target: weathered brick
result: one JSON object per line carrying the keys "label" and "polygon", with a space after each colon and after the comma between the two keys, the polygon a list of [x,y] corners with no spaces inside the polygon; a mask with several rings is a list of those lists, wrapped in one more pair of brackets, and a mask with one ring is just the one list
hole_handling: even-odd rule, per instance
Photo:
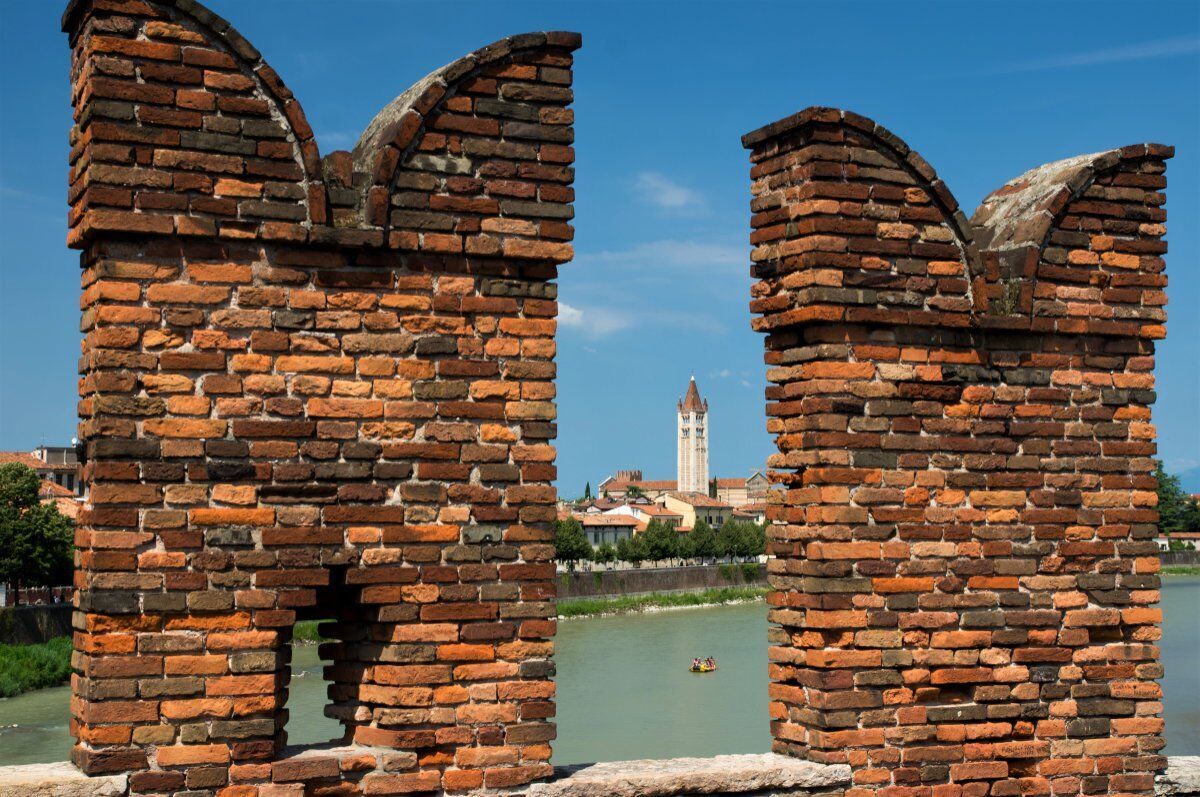
{"label": "weathered brick", "polygon": [[[1090,759],[1077,771],[1066,765],[1090,744],[1119,773],[1138,753],[1132,746],[1108,745],[1117,724],[1161,712],[1157,684],[1125,682],[1134,661],[1154,662],[1157,650],[1139,643],[1157,637],[1158,610],[1130,604],[1127,586],[1137,556],[1131,520],[1153,527],[1152,502],[1134,492],[1149,484],[1151,448],[1135,448],[1154,433],[1114,419],[1149,418],[1150,391],[1108,390],[1152,366],[1153,340],[1162,336],[1159,297],[1125,284],[1120,291],[1101,291],[1125,272],[1147,267],[1134,252],[1144,245],[1161,251],[1160,231],[1124,225],[1119,235],[1091,235],[1082,231],[1115,231],[1105,220],[1144,217],[1162,194],[1129,196],[1124,203],[1093,200],[1127,175],[1161,174],[1169,149],[1148,145],[1052,164],[1023,175],[986,199],[969,223],[931,168],[896,137],[855,113],[812,108],[745,137],[751,155],[755,326],[767,336],[767,413],[780,452],[768,462],[785,491],[769,509],[775,636],[771,685],[774,750],[851,764],[859,793],[915,794],[916,784],[938,796],[1081,790],[1089,794],[1150,793],[1151,778],[1115,785],[1109,776],[1067,785],[1066,776],[1095,771]],[[1037,736],[1082,740],[1082,747],[1055,751]],[[1034,772],[1065,779],[1033,785]],[[1161,732],[1161,718],[1151,717],[1144,733]]]}
{"label": "weathered brick", "polygon": [[[87,772],[139,771],[135,788],[148,793],[294,794],[311,791],[385,793],[516,785],[549,775],[546,718],[553,716],[548,611],[552,587],[552,447],[555,265],[571,258],[571,148],[538,141],[570,142],[570,65],[575,36],[537,34],[504,40],[448,67],[395,119],[383,111],[355,152],[320,158],[300,105],[247,41],[195,3],[107,1],[80,5],[69,14],[76,102],[69,244],[83,250],[85,326],[80,436],[87,444],[90,505],[81,516],[78,646],[73,757]],[[405,748],[383,755],[278,758],[291,625],[312,606],[340,607],[328,633],[345,640],[329,669],[334,712],[362,744]],[[513,755],[456,763],[456,751],[502,747],[508,727],[531,739]],[[464,542],[464,525],[514,525],[513,539],[482,547]],[[500,72],[529,86],[511,97]]]}

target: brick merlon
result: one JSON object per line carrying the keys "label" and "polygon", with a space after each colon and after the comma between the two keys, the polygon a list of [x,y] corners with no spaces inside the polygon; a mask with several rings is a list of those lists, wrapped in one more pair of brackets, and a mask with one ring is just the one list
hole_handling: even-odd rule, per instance
{"label": "brick merlon", "polygon": [[[788,148],[791,138],[808,128],[845,126],[870,137],[909,171],[921,179],[952,220],[964,249],[969,272],[978,277],[986,272],[985,262],[1017,263],[1045,247],[1057,221],[1068,204],[1089,189],[1098,176],[1119,169],[1136,171],[1141,161],[1170,159],[1175,148],[1158,143],[1142,143],[1047,163],[1030,170],[987,195],[968,221],[954,196],[927,161],[897,135],[865,116],[846,110],[814,105],[743,135],[742,141],[756,163],[775,157]],[[1003,273],[1018,273],[1020,267],[1005,268]]]}
{"label": "brick merlon", "polygon": [[527,32],[503,38],[468,54],[430,73],[387,104],[368,124],[354,148],[352,155],[355,172],[372,176],[375,183],[384,183],[392,176],[376,174],[380,158],[386,148],[390,146],[403,151],[414,141],[431,110],[453,93],[460,82],[483,67],[522,52],[549,48],[569,52],[579,48],[582,43],[582,34],[566,31]]}
{"label": "brick merlon", "polygon": [[970,219],[977,243],[982,250],[1000,251],[1029,246],[1042,247],[1055,219],[1070,199],[1086,188],[1098,174],[1118,166],[1122,160],[1135,161],[1145,157],[1165,159],[1173,156],[1175,148],[1159,144],[1145,143],[1097,153],[1082,155],[1045,164],[1030,170],[986,196]]}

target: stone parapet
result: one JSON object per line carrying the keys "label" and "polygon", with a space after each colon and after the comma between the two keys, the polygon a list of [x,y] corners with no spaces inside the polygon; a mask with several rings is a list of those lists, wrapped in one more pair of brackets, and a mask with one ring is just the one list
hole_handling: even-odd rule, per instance
{"label": "stone parapet", "polygon": [[[843,765],[821,765],[775,754],[749,754],[698,758],[612,762],[557,769],[551,781],[516,790],[483,790],[470,793],[477,796],[540,797],[694,797],[698,795],[754,797],[831,797],[842,794],[851,781],[850,769]],[[124,797],[126,782],[125,776],[86,777],[65,761],[58,764],[0,767],[0,797]],[[1169,758],[1167,768],[1156,780],[1156,792],[1165,797],[1189,797],[1200,793],[1200,756]],[[298,778],[272,785],[272,795],[290,795],[300,787]],[[326,753],[311,751],[298,755],[294,761],[322,759]],[[359,754],[346,747],[344,761],[356,758]],[[316,778],[308,785],[319,786],[320,780]]]}

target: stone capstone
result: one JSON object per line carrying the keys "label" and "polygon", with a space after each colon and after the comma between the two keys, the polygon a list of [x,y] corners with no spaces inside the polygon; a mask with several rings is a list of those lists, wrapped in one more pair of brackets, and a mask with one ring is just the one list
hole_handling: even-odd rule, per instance
{"label": "stone capstone", "polygon": [[0,797],[115,797],[126,794],[128,776],[120,775],[88,777],[69,762],[0,767]]}
{"label": "stone capstone", "polygon": [[722,755],[709,758],[683,758],[664,760],[642,760],[598,763],[579,768],[549,783],[534,785],[528,790],[528,797],[669,797],[674,795],[791,794],[803,790],[819,790],[845,787],[850,781],[850,768],[845,765],[823,765],[771,753],[743,755]]}

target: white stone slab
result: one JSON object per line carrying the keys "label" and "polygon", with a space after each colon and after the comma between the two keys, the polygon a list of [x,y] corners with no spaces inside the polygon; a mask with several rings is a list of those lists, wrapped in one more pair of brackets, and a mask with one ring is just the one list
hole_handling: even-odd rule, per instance
{"label": "white stone slab", "polygon": [[55,763],[0,767],[0,797],[115,797],[126,794],[127,776],[121,775],[87,777],[68,761]]}
{"label": "white stone slab", "polygon": [[708,758],[688,758],[611,762],[589,765],[553,782],[531,786],[527,797],[668,797],[681,794],[733,794],[778,789],[815,789],[846,786],[850,781],[850,768],[845,765],[823,765],[775,754],[725,755]]}

